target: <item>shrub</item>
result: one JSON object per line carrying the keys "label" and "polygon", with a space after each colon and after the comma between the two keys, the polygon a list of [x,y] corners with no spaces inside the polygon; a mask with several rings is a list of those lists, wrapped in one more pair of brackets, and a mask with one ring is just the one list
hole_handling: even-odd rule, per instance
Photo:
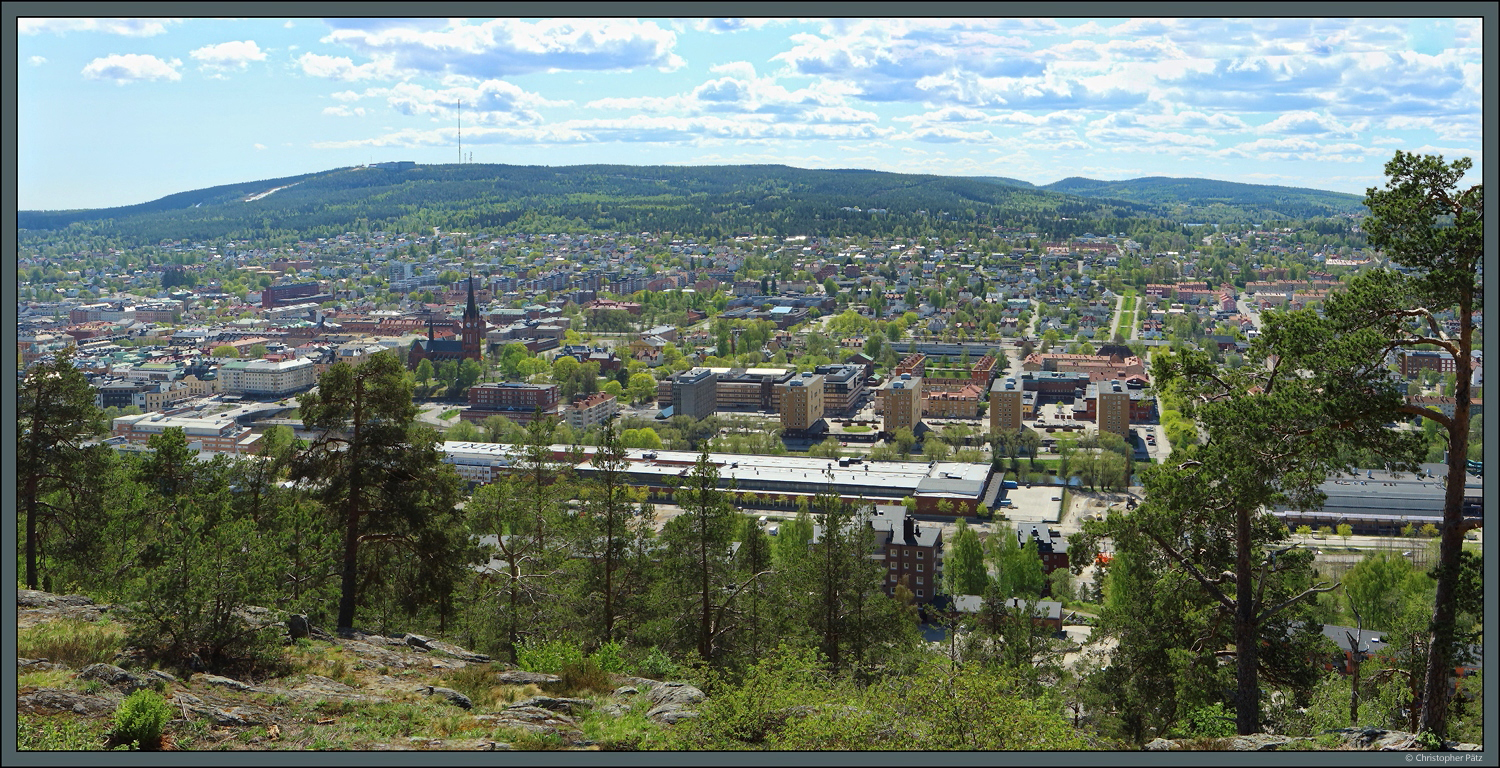
{"label": "shrub", "polygon": [[128,745],[144,751],[154,751],[162,746],[163,729],[173,713],[163,696],[149,690],[141,690],[130,695],[121,704],[116,713],[112,735],[114,743]]}
{"label": "shrub", "polygon": [[17,632],[17,655],[24,658],[43,659],[78,669],[94,663],[109,663],[124,646],[124,630],[115,625],[99,622],[72,620],[57,620]]}
{"label": "shrub", "polygon": [[683,677],[685,672],[682,667],[657,646],[653,646],[637,666],[640,676],[647,678],[665,681]]}
{"label": "shrub", "polygon": [[554,640],[539,644],[523,644],[517,653],[517,663],[520,668],[529,671],[550,674],[560,674],[565,665],[581,663],[584,657],[582,651],[578,646],[558,640]]}
{"label": "shrub", "polygon": [[1190,736],[1201,738],[1227,738],[1236,735],[1236,728],[1234,717],[1226,711],[1222,703],[1217,702],[1212,705],[1198,708],[1189,714],[1186,726],[1187,731]]}
{"label": "shrub", "polygon": [[606,673],[620,673],[624,671],[625,663],[622,653],[622,648],[618,642],[612,641],[603,645],[589,656],[590,660]]}
{"label": "shrub", "polygon": [[565,695],[580,695],[588,692],[607,693],[613,690],[613,684],[609,675],[591,658],[566,663],[558,673],[562,681],[554,686]]}

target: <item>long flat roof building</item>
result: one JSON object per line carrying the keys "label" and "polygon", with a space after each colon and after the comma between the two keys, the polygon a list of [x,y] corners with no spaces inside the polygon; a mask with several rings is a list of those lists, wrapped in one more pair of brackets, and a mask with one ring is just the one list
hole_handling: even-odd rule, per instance
{"label": "long flat roof building", "polygon": [[[938,514],[943,501],[954,514],[973,514],[991,479],[990,464],[850,461],[806,457],[710,453],[708,459],[718,466],[721,488],[794,497],[815,495],[831,488],[841,498],[896,501],[909,496],[917,500],[919,513]],[[487,483],[519,463],[520,447],[493,443],[444,442],[445,461],[453,464],[461,476],[470,482]],[[626,452],[626,482],[666,490],[690,473],[699,456],[696,452],[634,449]],[[581,461],[573,468],[579,476],[588,477],[597,471],[589,462],[596,448],[582,445]],[[552,445],[554,457],[564,458],[574,447]]]}

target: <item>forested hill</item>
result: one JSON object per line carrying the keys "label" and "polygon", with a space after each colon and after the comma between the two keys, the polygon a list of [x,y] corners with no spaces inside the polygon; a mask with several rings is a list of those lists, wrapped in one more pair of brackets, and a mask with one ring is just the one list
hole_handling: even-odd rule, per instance
{"label": "forested hill", "polygon": [[1362,196],[1315,189],[1240,183],[1197,178],[1150,177],[1119,181],[1102,181],[1077,177],[1070,177],[1036,188],[1090,198],[1132,202],[1161,209],[1175,220],[1195,211],[1203,211],[1205,221],[1213,221],[1212,209],[1218,207],[1282,218],[1305,218],[1362,212],[1364,208]]}
{"label": "forested hill", "polygon": [[[1190,186],[1166,187],[1152,196],[1113,191],[1106,199],[1086,184],[1081,191],[1018,186],[1025,183],[1001,177],[972,178],[902,174],[862,170],[809,170],[776,165],[690,167],[601,165],[561,167],[452,164],[416,166],[402,170],[355,167],[179,193],[143,204],[109,209],[19,212],[20,242],[33,243],[63,235],[96,236],[126,244],[154,243],[164,239],[210,240],[329,235],[364,229],[422,230],[435,226],[450,230],[503,232],[674,231],[709,236],[741,234],[914,235],[934,229],[964,231],[1000,225],[1064,235],[1069,225],[1098,229],[1101,223],[1139,218],[1202,221],[1250,220],[1241,208],[1218,205],[1212,217],[1181,219],[1174,216],[1215,202],[1172,197],[1199,189]],[[1250,189],[1284,189],[1198,180],[1176,181]],[[1305,196],[1333,194],[1290,189]]]}

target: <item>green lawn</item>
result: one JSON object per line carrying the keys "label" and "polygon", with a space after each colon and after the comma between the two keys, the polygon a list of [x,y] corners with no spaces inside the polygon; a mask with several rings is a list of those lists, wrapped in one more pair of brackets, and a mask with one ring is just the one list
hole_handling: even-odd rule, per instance
{"label": "green lawn", "polygon": [[449,420],[459,415],[460,409],[450,409],[443,411],[439,418],[442,420]]}
{"label": "green lawn", "polygon": [[843,431],[847,433],[858,434],[871,432],[874,428],[867,426],[856,425],[854,426],[844,427]]}

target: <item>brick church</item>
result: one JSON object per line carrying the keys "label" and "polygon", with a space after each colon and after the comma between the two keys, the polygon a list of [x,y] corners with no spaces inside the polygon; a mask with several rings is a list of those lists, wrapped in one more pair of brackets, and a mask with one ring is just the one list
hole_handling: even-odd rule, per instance
{"label": "brick church", "polygon": [[448,360],[461,362],[466,359],[480,360],[486,329],[486,324],[476,305],[472,275],[469,279],[467,308],[462,316],[459,339],[434,339],[430,319],[428,325],[428,339],[414,341],[408,355],[408,365],[413,371],[424,358],[436,364]]}

